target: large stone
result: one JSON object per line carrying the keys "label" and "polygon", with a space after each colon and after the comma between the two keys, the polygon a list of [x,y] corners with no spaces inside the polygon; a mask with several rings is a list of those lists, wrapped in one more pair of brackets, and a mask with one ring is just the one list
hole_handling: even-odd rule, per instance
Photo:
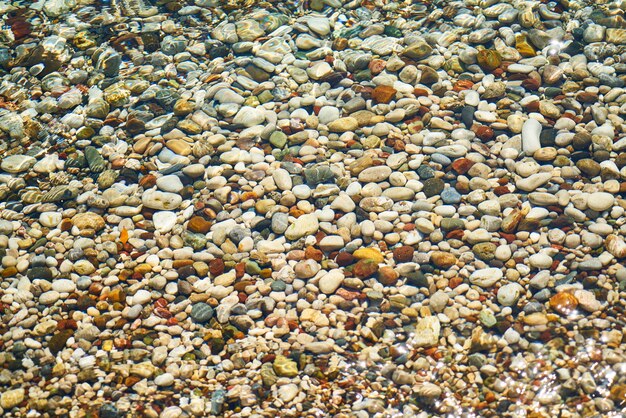
{"label": "large stone", "polygon": [[356,259],[365,260],[369,259],[373,260],[377,263],[381,263],[384,261],[384,257],[380,251],[375,248],[360,248],[354,251],[353,255]]}
{"label": "large stone", "polygon": [[319,80],[332,73],[332,67],[328,63],[324,62],[320,62],[307,69],[307,73],[310,78],[314,80]]}
{"label": "large stone", "polygon": [[440,268],[448,268],[456,264],[457,260],[456,256],[452,253],[441,251],[436,251],[431,254],[431,263]]}
{"label": "large stone", "polygon": [[531,156],[539,149],[541,148],[540,139],[540,135],[542,130],[542,126],[536,119],[530,118],[524,122],[522,129],[522,148],[526,155]]}
{"label": "large stone", "polygon": [[380,103],[388,103],[396,96],[397,90],[389,86],[382,85],[376,87],[372,93],[372,98],[375,102]]}
{"label": "large stone", "polygon": [[12,155],[3,159],[0,164],[0,168],[4,171],[14,174],[24,172],[30,169],[36,163],[36,159],[30,156],[22,155]]}
{"label": "large stone", "polygon": [[372,182],[380,182],[386,180],[390,176],[392,172],[391,168],[387,166],[382,165],[378,166],[370,167],[365,169],[359,173],[358,180],[365,183]]}
{"label": "large stone", "polygon": [[258,38],[264,35],[264,31],[261,26],[257,21],[250,19],[245,19],[235,23],[236,27],[236,33],[240,41],[253,41]]}
{"label": "large stone", "polygon": [[105,227],[105,222],[101,215],[91,212],[86,212],[75,215],[72,219],[72,223],[81,231],[89,230],[94,231],[99,231]]}
{"label": "large stone", "polygon": [[284,377],[294,377],[298,375],[298,370],[296,362],[282,355],[277,355],[274,361],[273,365],[273,369],[277,376]]}
{"label": "large stone", "polygon": [[537,173],[525,178],[517,180],[515,184],[517,188],[523,191],[531,192],[535,190],[539,187],[547,183],[552,177],[552,173],[540,172],[542,173]]}
{"label": "large stone", "polygon": [[331,132],[335,132],[340,133],[357,130],[359,126],[357,119],[353,117],[344,117],[335,120],[329,123],[328,127]]}
{"label": "large stone", "polygon": [[214,309],[206,303],[200,302],[193,305],[190,316],[193,321],[199,323],[205,323],[209,321],[213,317],[214,313]]}
{"label": "large stone", "polygon": [[415,329],[413,337],[411,339],[411,346],[416,347],[430,347],[438,344],[440,333],[440,320],[435,316],[430,316],[419,319]]}
{"label": "large stone", "polygon": [[50,228],[56,227],[60,223],[62,219],[62,212],[42,212],[39,217],[39,221],[42,226]]}
{"label": "large stone", "polygon": [[504,276],[501,270],[497,268],[485,268],[483,269],[477,270],[472,273],[469,278],[470,283],[484,288],[493,286]]}
{"label": "large stone", "polygon": [[166,192],[177,193],[181,191],[184,187],[179,177],[175,175],[167,175],[162,177],[161,177],[156,180],[156,184],[159,189]]}
{"label": "large stone", "polygon": [[237,125],[241,125],[245,127],[250,127],[262,124],[265,120],[265,116],[262,110],[248,106],[243,106],[238,112],[233,119],[233,123]]}
{"label": "large stone", "polygon": [[589,195],[587,203],[589,208],[593,210],[598,212],[602,212],[609,209],[613,206],[615,199],[613,195],[609,193],[603,192],[596,192]]}
{"label": "large stone", "polygon": [[285,404],[293,400],[299,393],[299,386],[293,383],[288,383],[290,384],[283,385],[278,388],[278,398]]}
{"label": "large stone", "polygon": [[403,55],[409,58],[418,60],[424,58],[428,56],[432,53],[432,48],[426,43],[422,41],[419,41],[409,46],[402,51],[402,55]]}
{"label": "large stone", "polygon": [[168,211],[160,211],[153,214],[153,222],[157,231],[161,233],[169,233],[176,224],[177,220],[177,216],[174,212]]}
{"label": "large stone", "polygon": [[327,17],[309,17],[306,23],[312,31],[321,36],[325,36],[329,34],[331,30],[330,21]]}
{"label": "large stone", "polygon": [[297,240],[307,235],[311,235],[315,234],[318,230],[319,226],[319,222],[315,214],[305,214],[296,219],[294,223],[289,226],[285,232],[285,237],[290,240]]}
{"label": "large stone", "polygon": [[621,45],[626,44],[626,29],[610,28],[606,30],[606,42]]}
{"label": "large stone", "polygon": [[326,294],[333,294],[341,285],[344,279],[344,275],[340,269],[333,269],[326,274],[321,277],[318,284],[320,291]]}
{"label": "large stone", "polygon": [[147,208],[159,210],[170,210],[178,208],[182,202],[182,196],[172,193],[153,190],[149,190],[144,192],[142,198],[143,205]]}
{"label": "large stone", "polygon": [[25,398],[25,388],[17,388],[19,389],[8,390],[4,392],[0,396],[0,405],[4,410],[5,413],[9,413],[9,410],[18,405],[22,403]]}

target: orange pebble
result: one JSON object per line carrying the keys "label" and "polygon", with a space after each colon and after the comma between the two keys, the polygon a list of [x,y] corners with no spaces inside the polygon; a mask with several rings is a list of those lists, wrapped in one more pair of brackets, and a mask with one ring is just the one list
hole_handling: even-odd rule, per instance
{"label": "orange pebble", "polygon": [[123,243],[121,244],[126,244],[128,240],[128,231],[124,228],[122,228],[122,230],[120,234],[120,241]]}

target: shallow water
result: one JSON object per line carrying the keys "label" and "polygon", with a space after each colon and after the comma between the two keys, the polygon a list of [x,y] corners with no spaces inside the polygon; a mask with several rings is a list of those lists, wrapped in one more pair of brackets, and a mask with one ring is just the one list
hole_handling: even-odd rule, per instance
{"label": "shallow water", "polygon": [[0,1],[0,406],[2,417],[413,417],[622,417],[626,411],[626,358],[624,354],[626,161],[626,27],[624,2],[308,0],[297,1],[145,0]]}

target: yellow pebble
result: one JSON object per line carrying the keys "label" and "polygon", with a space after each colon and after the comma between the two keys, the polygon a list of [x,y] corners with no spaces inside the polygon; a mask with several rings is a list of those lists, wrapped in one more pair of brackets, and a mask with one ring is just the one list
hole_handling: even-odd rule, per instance
{"label": "yellow pebble", "polygon": [[102,349],[105,351],[112,351],[113,345],[113,341],[111,340],[105,340],[102,345]]}
{"label": "yellow pebble", "polygon": [[353,254],[354,257],[358,259],[371,259],[381,264],[384,260],[384,258],[380,251],[374,248],[358,248]]}

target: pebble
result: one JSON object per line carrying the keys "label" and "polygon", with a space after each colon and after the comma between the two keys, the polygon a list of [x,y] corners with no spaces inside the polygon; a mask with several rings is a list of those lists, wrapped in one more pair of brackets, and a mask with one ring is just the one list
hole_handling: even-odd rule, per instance
{"label": "pebble", "polygon": [[296,219],[295,222],[288,227],[285,232],[285,237],[290,240],[297,240],[301,238],[306,235],[311,235],[318,231],[319,226],[319,222],[316,214],[305,214]]}
{"label": "pebble", "polygon": [[233,123],[246,127],[250,127],[261,124],[265,120],[265,116],[261,110],[248,106],[243,106],[236,114],[233,119]]}
{"label": "pebble", "polygon": [[613,195],[609,193],[603,192],[598,192],[590,194],[587,200],[588,207],[593,210],[598,212],[602,212],[607,210],[613,206],[615,200]]}
{"label": "pebble", "polygon": [[326,294],[333,294],[341,285],[344,279],[344,274],[338,269],[333,269],[327,273],[322,276],[319,281],[319,287],[320,291]]}
{"label": "pebble", "polygon": [[191,312],[191,318],[196,322],[201,323],[205,323],[209,321],[213,317],[214,313],[214,309],[209,305],[205,303],[200,302],[193,305]]}
{"label": "pebble", "polygon": [[164,234],[169,232],[173,229],[177,222],[177,217],[176,213],[169,211],[158,211],[153,214],[153,220],[156,228],[159,232]]}
{"label": "pebble", "polygon": [[298,385],[291,383],[284,385],[280,386],[278,390],[278,396],[283,403],[288,403],[295,399],[299,392]]}
{"label": "pebble", "polygon": [[515,283],[509,283],[499,288],[497,294],[497,298],[499,303],[504,306],[514,306],[519,299],[523,291],[523,289],[519,284]]}
{"label": "pebble", "polygon": [[341,133],[345,132],[354,131],[358,129],[359,124],[357,119],[353,117],[343,117],[333,121],[328,124],[328,127],[331,132],[336,132]]}
{"label": "pebble", "polygon": [[39,217],[39,221],[43,227],[53,228],[56,227],[61,221],[63,217],[62,213],[56,212],[43,212]]}
{"label": "pebble", "polygon": [[540,140],[540,136],[542,129],[541,124],[535,119],[529,118],[524,123],[522,129],[522,150],[528,155],[532,155],[541,148]]}
{"label": "pebble", "polygon": [[0,164],[0,169],[9,173],[16,174],[24,172],[30,169],[35,164],[37,160],[33,157],[25,155],[10,155],[12,156],[5,157]]}
{"label": "pebble", "polygon": [[438,340],[441,332],[441,327],[439,319],[435,316],[429,316],[418,320],[413,337],[411,341],[411,344],[416,347],[429,347],[438,344]]}
{"label": "pebble", "polygon": [[294,377],[298,374],[298,370],[296,362],[285,357],[286,356],[278,355],[274,361],[273,366],[274,371],[277,376],[286,377]]}
{"label": "pebble", "polygon": [[174,193],[157,191],[158,190],[149,190],[144,193],[142,197],[142,202],[145,207],[152,209],[161,210],[170,210],[178,208],[182,202],[182,197],[179,195]]}
{"label": "pebble", "polygon": [[25,388],[18,388],[16,389],[8,390],[4,392],[0,395],[0,406],[6,411],[11,409],[17,406],[22,403],[25,398]]}
{"label": "pebble", "polygon": [[143,305],[147,303],[151,300],[151,294],[149,291],[141,289],[142,290],[138,290],[133,296],[132,299],[132,303],[135,304]]}
{"label": "pebble", "polygon": [[471,283],[484,288],[490,287],[494,285],[503,278],[503,274],[501,270],[496,268],[486,268],[479,270],[477,270],[470,275],[469,280]]}
{"label": "pebble", "polygon": [[162,387],[171,386],[174,382],[174,376],[170,373],[164,373],[154,378],[154,383],[158,386]]}

